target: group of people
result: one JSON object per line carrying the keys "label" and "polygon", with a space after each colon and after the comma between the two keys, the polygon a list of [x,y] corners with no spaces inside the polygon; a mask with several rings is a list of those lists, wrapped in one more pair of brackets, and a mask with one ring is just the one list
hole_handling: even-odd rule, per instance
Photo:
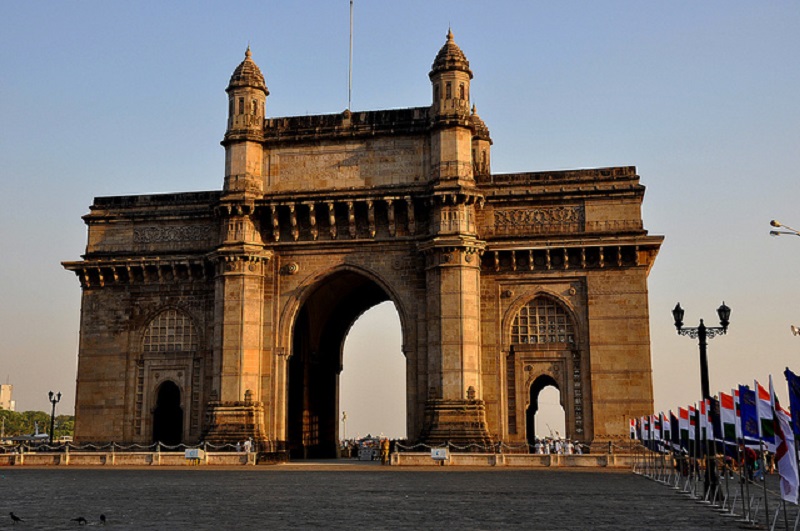
{"label": "group of people", "polygon": [[248,454],[255,450],[252,438],[249,438],[241,443],[237,441],[235,446],[236,452],[243,452]]}
{"label": "group of people", "polygon": [[360,439],[355,439],[345,440],[341,442],[340,453],[343,458],[356,458],[360,460],[375,460],[380,459],[382,465],[388,464],[390,456],[394,446],[394,442],[385,437],[373,437],[369,435]]}
{"label": "group of people", "polygon": [[[774,453],[765,450],[761,452],[750,446],[740,444],[738,450],[729,446],[724,453],[719,451],[713,458],[721,477],[727,476],[732,479],[734,473],[740,473],[742,478],[751,481],[764,481],[765,475],[775,473],[775,458]],[[699,473],[706,470],[707,460],[705,456],[691,456],[685,448],[672,454],[672,465],[685,476],[694,473]]]}
{"label": "group of people", "polygon": [[542,439],[536,438],[533,445],[534,454],[545,455],[551,454],[562,455],[579,455],[583,453],[583,449],[578,441],[572,441],[568,439],[554,438],[546,438]]}

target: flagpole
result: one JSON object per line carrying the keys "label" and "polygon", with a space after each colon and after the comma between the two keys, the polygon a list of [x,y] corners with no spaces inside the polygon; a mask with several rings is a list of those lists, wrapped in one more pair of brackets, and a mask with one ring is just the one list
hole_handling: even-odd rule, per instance
{"label": "flagpole", "polygon": [[697,496],[697,484],[699,480],[699,453],[700,449],[699,442],[700,429],[699,424],[699,411],[697,407],[697,402],[694,406],[695,426],[695,435],[693,443],[694,451],[694,455],[692,460],[693,480],[693,495]]}
{"label": "flagpole", "polygon": [[742,497],[743,515],[744,519],[749,522],[751,513],[750,509],[749,484],[749,474],[747,462],[746,451],[744,452],[744,456],[742,456],[742,450],[745,446],[744,439],[737,439],[737,460],[740,465],[740,488]]}
{"label": "flagpole", "polygon": [[766,484],[766,460],[765,455],[766,451],[764,441],[760,440],[759,443],[759,447],[761,456],[762,468],[762,483],[764,496],[765,514],[767,521],[767,525],[769,525],[769,515],[768,494]]}
{"label": "flagpole", "polygon": [[[795,407],[792,406],[792,401],[793,397],[796,398],[796,393],[793,393],[793,385],[789,378],[790,372],[793,377],[794,373],[786,366],[784,373],[784,375],[787,380],[789,399],[789,407],[791,412],[790,423],[795,444],[794,455],[797,466],[798,475],[800,476],[800,455],[798,455],[798,443],[800,440],[796,431],[795,413]],[[794,503],[797,505],[799,501],[796,497]],[[800,511],[798,514],[798,519],[800,519]],[[800,482],[800,477],[797,478],[799,484]]]}
{"label": "flagpole", "polygon": [[351,111],[352,83],[352,68],[353,46],[353,0],[350,0],[350,17],[349,50],[349,56],[348,79],[348,105],[347,109]]}
{"label": "flagpole", "polygon": [[762,432],[761,409],[760,384],[754,379],[754,388],[755,392],[759,432],[759,446],[762,471],[762,483],[764,496],[765,514],[767,520],[767,524],[769,527],[769,514],[768,495],[766,485],[767,468],[766,465],[766,454],[767,446],[764,440],[764,435]]}

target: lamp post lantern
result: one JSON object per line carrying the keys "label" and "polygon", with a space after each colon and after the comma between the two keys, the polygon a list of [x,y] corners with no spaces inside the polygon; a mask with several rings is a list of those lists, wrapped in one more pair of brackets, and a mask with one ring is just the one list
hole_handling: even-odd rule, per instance
{"label": "lamp post lantern", "polygon": [[59,391],[56,395],[51,390],[49,393],[49,399],[52,405],[51,417],[50,422],[50,429],[49,444],[52,445],[54,437],[54,430],[55,408],[57,403],[61,401],[60,400],[62,395]]}
{"label": "lamp post lantern", "polygon": [[782,235],[791,235],[800,236],[800,231],[791,227],[784,225],[776,220],[771,220],[770,223],[772,227],[784,229],[785,230],[771,230],[769,234],[776,237]]}
{"label": "lamp post lantern", "polygon": [[684,311],[678,302],[672,312],[675,324],[678,334],[698,339],[700,358],[701,386],[703,399],[710,399],[708,366],[707,355],[707,340],[711,339],[719,335],[726,334],[729,323],[731,309],[723,302],[721,306],[716,310],[720,321],[720,327],[706,327],[702,318],[698,327],[683,327],[683,323]]}

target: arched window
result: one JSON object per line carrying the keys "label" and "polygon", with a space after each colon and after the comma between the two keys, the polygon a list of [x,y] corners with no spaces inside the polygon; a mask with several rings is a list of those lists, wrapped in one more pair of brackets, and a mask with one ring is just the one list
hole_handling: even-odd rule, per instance
{"label": "arched window", "polygon": [[515,317],[512,325],[511,342],[518,344],[563,343],[574,344],[574,325],[569,315],[561,304],[546,296],[539,296],[523,306]]}
{"label": "arched window", "polygon": [[170,309],[160,313],[149,323],[144,335],[143,348],[144,352],[189,352],[197,349],[197,337],[192,319],[182,312]]}
{"label": "arched window", "polygon": [[447,99],[451,99],[452,97],[452,86],[450,82],[447,82],[445,86],[446,90],[444,91],[446,92],[445,97]]}
{"label": "arched window", "polygon": [[464,83],[460,83],[459,88],[459,98],[461,99],[465,99],[465,87]]}

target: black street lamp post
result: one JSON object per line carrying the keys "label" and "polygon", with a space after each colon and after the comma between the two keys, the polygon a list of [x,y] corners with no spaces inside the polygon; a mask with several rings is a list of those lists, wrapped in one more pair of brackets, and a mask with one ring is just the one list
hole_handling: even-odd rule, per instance
{"label": "black street lamp post", "polygon": [[[707,340],[726,333],[728,328],[731,309],[725,305],[724,301],[717,311],[721,327],[706,327],[702,319],[701,319],[698,327],[683,328],[684,311],[678,302],[672,311],[678,335],[683,335],[698,339],[699,345],[702,396],[704,400],[711,398],[709,387],[709,377],[707,355]],[[715,488],[718,482],[716,471],[716,453],[712,444],[710,455],[706,454],[705,490]]]}
{"label": "black street lamp post", "polygon": [[720,327],[706,327],[703,320],[701,319],[698,327],[690,327],[684,328],[683,323],[684,311],[678,302],[672,312],[678,334],[698,339],[699,345],[701,381],[702,395],[703,399],[710,399],[708,366],[707,355],[707,340],[711,339],[719,335],[726,334],[729,323],[731,309],[723,303],[716,311],[720,320]]}
{"label": "black street lamp post", "polygon": [[61,393],[54,394],[51,390],[49,393],[49,399],[52,405],[52,408],[50,424],[50,432],[49,443],[52,447],[53,442],[54,432],[55,409],[57,403],[61,400]]}

